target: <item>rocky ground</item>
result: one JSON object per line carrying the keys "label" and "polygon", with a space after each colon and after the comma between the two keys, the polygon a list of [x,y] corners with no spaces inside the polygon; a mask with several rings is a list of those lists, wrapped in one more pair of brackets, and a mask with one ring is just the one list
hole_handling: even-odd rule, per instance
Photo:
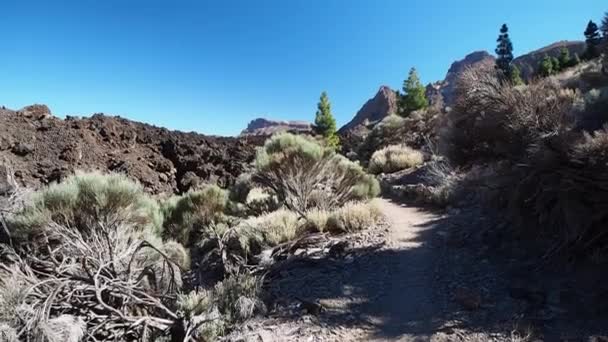
{"label": "rocky ground", "polygon": [[551,264],[538,257],[538,248],[504,235],[505,227],[476,207],[452,209],[439,213],[382,200],[381,206],[387,217],[387,225],[343,238],[347,245],[342,254],[312,258],[298,258],[266,279],[272,307],[268,315],[249,322],[229,336],[228,340],[245,341],[480,341],[608,341],[608,292],[604,290],[605,276],[598,272],[599,266],[562,261]]}
{"label": "rocky ground", "polygon": [[96,114],[89,118],[79,118],[69,117],[63,120],[52,115],[46,106],[36,104],[17,111],[0,109],[0,165],[9,166],[14,172],[16,181],[22,185],[33,187],[59,180],[77,170],[111,172],[122,172],[139,181],[151,192],[184,192],[202,182],[209,182],[227,185],[246,169],[255,156],[255,146],[262,145],[266,137],[229,138],[206,136],[199,134],[173,131],[120,118]]}

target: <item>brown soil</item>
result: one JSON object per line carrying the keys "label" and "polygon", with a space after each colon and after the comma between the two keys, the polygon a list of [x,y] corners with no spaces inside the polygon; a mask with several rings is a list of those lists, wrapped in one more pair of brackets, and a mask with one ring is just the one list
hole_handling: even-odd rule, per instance
{"label": "brown soil", "polygon": [[265,137],[230,138],[207,136],[199,134],[174,131],[120,118],[96,114],[89,118],[77,118],[69,117],[64,120],[52,116],[46,106],[35,105],[16,111],[0,109],[0,164],[10,165],[18,182],[27,186],[37,186],[61,179],[77,170],[111,172],[121,172],[139,181],[151,192],[184,192],[202,182],[210,182],[225,186],[233,182],[238,175],[245,171],[254,157],[256,146],[263,143]]}

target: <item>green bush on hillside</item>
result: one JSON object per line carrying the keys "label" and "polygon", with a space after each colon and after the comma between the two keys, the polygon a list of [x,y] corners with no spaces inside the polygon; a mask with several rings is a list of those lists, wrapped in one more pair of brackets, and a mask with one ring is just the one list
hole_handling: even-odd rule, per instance
{"label": "green bush on hillside", "polygon": [[196,234],[203,230],[206,226],[224,219],[224,212],[228,204],[228,193],[224,190],[215,185],[208,185],[199,190],[192,191],[180,196],[174,196],[163,203],[163,212],[165,217],[163,237],[174,239],[187,246],[191,245]]}
{"label": "green bush on hillside", "polygon": [[264,146],[258,150],[255,165],[254,181],[268,189],[283,203],[290,209],[302,214],[315,203],[330,207],[340,206],[347,202],[352,200],[372,198],[379,193],[379,186],[375,178],[365,173],[361,166],[337,154],[333,150],[305,137],[285,133],[274,136],[267,141]]}

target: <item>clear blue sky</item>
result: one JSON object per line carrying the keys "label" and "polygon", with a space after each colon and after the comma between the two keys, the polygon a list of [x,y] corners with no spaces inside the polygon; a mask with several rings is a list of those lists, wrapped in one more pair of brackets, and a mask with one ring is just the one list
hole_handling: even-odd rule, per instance
{"label": "clear blue sky", "polygon": [[360,107],[383,84],[399,88],[410,67],[417,67],[424,83],[442,79],[451,63],[475,50],[493,51],[500,24],[508,22],[517,55],[563,39],[580,40],[588,19],[599,21],[608,4],[605,0],[570,1],[566,0],[461,1],[449,0],[422,1],[414,0],[234,0],[230,1],[90,0],[57,1],[2,0],[0,4],[0,78],[0,103],[14,109],[33,103],[47,103],[56,115],[89,115],[98,111],[176,129],[223,135],[237,134],[252,119],[260,116],[282,119],[313,120],[319,93],[328,91],[339,126],[346,123]]}

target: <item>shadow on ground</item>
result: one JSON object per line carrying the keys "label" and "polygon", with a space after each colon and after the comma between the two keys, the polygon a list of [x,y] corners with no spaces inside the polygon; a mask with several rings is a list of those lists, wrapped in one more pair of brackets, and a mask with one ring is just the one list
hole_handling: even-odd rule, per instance
{"label": "shadow on ground", "polygon": [[[449,215],[439,216],[413,226],[414,234],[403,244],[397,242],[396,247],[350,249],[346,255],[313,260],[296,258],[279,272],[270,275],[268,281],[270,292],[278,308],[291,306],[303,302],[318,302],[325,309],[317,315],[319,322],[330,327],[366,327],[373,338],[391,340],[402,339],[427,340],[437,332],[461,341],[456,332],[462,331],[507,334],[514,330],[531,331],[545,340],[587,341],[591,336],[608,335],[608,288],[605,276],[595,267],[586,268],[579,265],[555,265],[541,264],[536,253],[527,249],[526,245],[505,237],[504,228],[492,223],[477,211],[467,212],[454,211]],[[286,319],[295,318],[300,315],[283,314]]]}

